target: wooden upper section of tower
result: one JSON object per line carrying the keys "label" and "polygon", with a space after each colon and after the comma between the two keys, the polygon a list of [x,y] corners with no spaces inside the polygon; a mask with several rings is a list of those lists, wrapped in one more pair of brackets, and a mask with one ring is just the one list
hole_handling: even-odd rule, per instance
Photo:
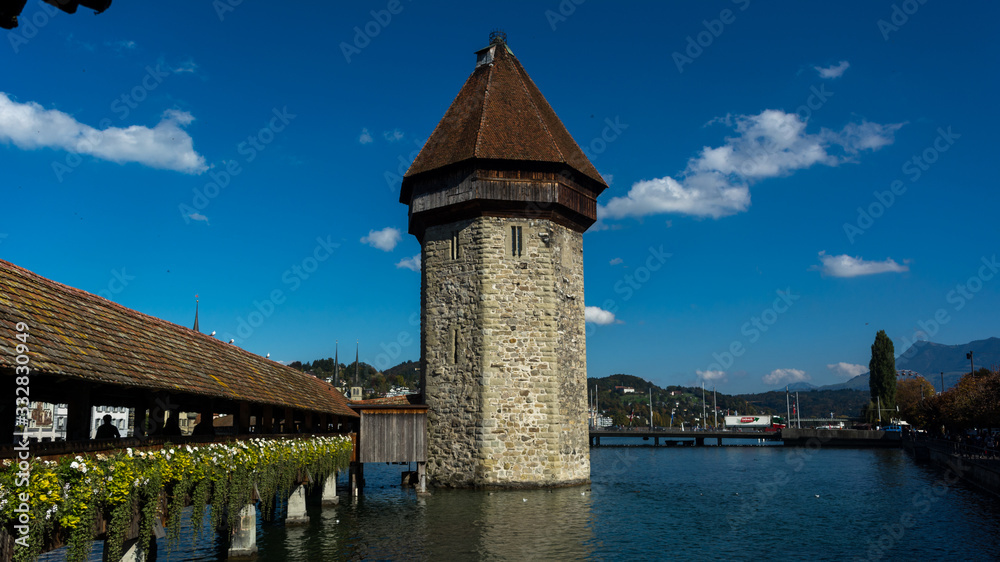
{"label": "wooden upper section of tower", "polygon": [[526,216],[548,218],[582,232],[596,220],[596,198],[608,186],[567,130],[500,35],[491,38],[491,45],[476,52],[476,67],[404,176],[399,200],[410,206],[410,232],[421,239],[425,227],[477,216]]}

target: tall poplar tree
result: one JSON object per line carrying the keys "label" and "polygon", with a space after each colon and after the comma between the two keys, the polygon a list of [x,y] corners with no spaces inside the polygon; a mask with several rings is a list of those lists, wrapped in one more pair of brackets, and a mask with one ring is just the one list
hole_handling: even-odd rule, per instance
{"label": "tall poplar tree", "polygon": [[881,403],[881,410],[894,410],[896,399],[896,373],[893,343],[884,330],[880,330],[877,334],[871,349],[871,359],[869,365],[869,381],[871,400],[876,406]]}

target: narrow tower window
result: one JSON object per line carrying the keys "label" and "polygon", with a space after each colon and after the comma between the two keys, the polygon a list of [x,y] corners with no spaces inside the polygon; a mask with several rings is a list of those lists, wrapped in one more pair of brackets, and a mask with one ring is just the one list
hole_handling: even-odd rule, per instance
{"label": "narrow tower window", "polygon": [[522,253],[522,226],[511,226],[511,248],[513,257],[521,257]]}
{"label": "narrow tower window", "polygon": [[450,359],[452,364],[458,364],[459,349],[458,332],[458,328],[454,327],[452,330],[451,355]]}
{"label": "narrow tower window", "polygon": [[459,259],[460,255],[459,246],[459,231],[452,231],[451,236],[451,260]]}

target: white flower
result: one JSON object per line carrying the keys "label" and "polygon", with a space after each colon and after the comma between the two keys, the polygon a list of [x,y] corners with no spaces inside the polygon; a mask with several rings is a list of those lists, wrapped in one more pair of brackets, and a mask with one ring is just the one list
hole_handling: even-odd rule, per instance
{"label": "white flower", "polygon": [[[70,464],[70,468],[74,469],[78,469],[80,465],[79,466],[79,462],[75,461],[74,461]],[[81,457],[77,457],[78,460]]]}

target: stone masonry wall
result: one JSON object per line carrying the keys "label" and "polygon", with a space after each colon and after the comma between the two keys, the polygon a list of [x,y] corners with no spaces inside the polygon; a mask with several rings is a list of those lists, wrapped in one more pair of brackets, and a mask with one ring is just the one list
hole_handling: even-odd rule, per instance
{"label": "stone masonry wall", "polygon": [[[589,454],[586,418],[586,357],[581,234],[546,220],[485,217],[427,228],[423,245],[422,329],[425,393],[429,407],[428,432],[429,453],[428,474],[433,484],[451,486],[544,486],[582,483],[589,480]],[[511,227],[521,227],[521,256],[513,255]],[[451,248],[457,239],[458,257]]]}

